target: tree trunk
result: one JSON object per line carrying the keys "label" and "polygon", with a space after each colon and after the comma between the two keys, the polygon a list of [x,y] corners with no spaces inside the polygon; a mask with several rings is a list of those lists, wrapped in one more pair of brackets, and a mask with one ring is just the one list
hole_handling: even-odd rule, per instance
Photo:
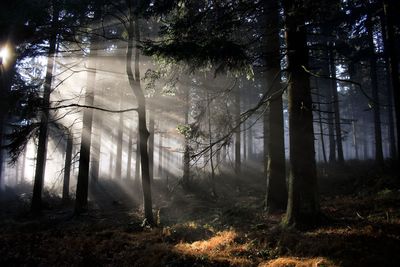
{"label": "tree trunk", "polygon": [[135,164],[135,180],[137,185],[141,184],[140,183],[140,172],[141,174],[140,168],[141,164],[140,163],[140,153],[139,138],[139,134],[137,134],[136,144],[136,148],[135,153],[136,151]]}
{"label": "tree trunk", "polygon": [[47,150],[48,125],[49,117],[49,110],[45,108],[50,107],[50,101],[51,87],[53,75],[52,75],[55,58],[57,37],[56,30],[58,27],[59,8],[53,0],[53,15],[52,27],[53,33],[49,40],[49,48],[46,73],[44,84],[43,105],[44,109],[41,113],[41,119],[39,129],[39,137],[38,144],[36,165],[34,182],[32,200],[31,207],[31,211],[36,214],[41,212],[42,206],[42,193],[44,181],[46,164]]}
{"label": "tree trunk", "polygon": [[318,112],[318,120],[320,135],[320,140],[321,144],[322,152],[324,163],[328,163],[327,159],[325,146],[324,133],[323,124],[322,122],[321,107],[320,92],[319,83],[317,82],[316,87],[317,85],[317,94]]}
{"label": "tree trunk", "polygon": [[305,224],[313,224],[317,222],[319,211],[318,191],[317,187],[313,124],[312,103],[310,84],[308,75],[303,68],[308,66],[308,54],[306,30],[305,31],[304,19],[299,13],[298,7],[304,7],[304,1],[284,0],[283,4],[285,15],[287,54],[289,82],[288,89],[288,98],[290,145],[290,163],[291,171],[289,179],[289,187],[288,204],[284,224],[288,226],[295,226]]}
{"label": "tree trunk", "polygon": [[386,20],[384,15],[382,15],[380,20],[382,29],[381,28],[383,42],[384,46],[384,50],[383,54],[384,54],[385,67],[387,72],[386,75],[387,96],[386,97],[388,105],[388,118],[389,128],[388,135],[390,156],[393,160],[397,157],[396,152],[395,126],[393,112],[393,91],[392,80],[390,74],[390,58],[388,48],[387,28],[386,24]]}
{"label": "tree trunk", "polygon": [[[324,87],[326,94],[325,100],[326,98],[327,102],[332,102],[327,104],[327,116],[328,130],[329,152],[329,162],[335,162],[336,160],[336,149],[335,136],[335,132],[334,128],[335,124],[333,113],[334,113],[333,102],[333,96],[330,81],[326,80],[327,81],[323,80],[322,83]],[[324,54],[324,57],[326,57],[326,64],[323,64],[322,70],[324,75],[328,76],[330,75],[329,62],[329,53],[327,48]]]}
{"label": "tree trunk", "polygon": [[[240,176],[239,178],[241,171],[241,136],[240,132],[241,127],[239,126],[238,126],[235,131],[235,169],[234,167],[235,172],[236,186],[236,190],[239,191],[240,189]],[[235,97],[234,113],[235,121],[238,125],[239,124],[241,120],[240,115],[240,89],[238,86],[237,89],[234,93]]]}
{"label": "tree trunk", "polygon": [[[161,178],[163,175],[163,136],[161,132],[159,135],[159,147],[158,164],[158,176]],[[161,131],[161,128],[160,129]]]}
{"label": "tree trunk", "polygon": [[389,58],[390,73],[394,99],[396,119],[397,146],[397,157],[400,158],[400,141],[399,143],[400,135],[400,90],[399,71],[397,49],[395,37],[395,32],[393,22],[393,16],[395,16],[395,12],[391,8],[393,5],[394,0],[383,0],[385,17],[386,19],[385,23],[386,27],[386,48]]}
{"label": "tree trunk", "polygon": [[27,151],[27,147],[25,147],[23,155],[22,163],[21,178],[21,182],[24,183],[25,183],[25,171],[26,165]]}
{"label": "tree trunk", "polygon": [[352,139],[355,152],[355,158],[358,159],[359,159],[358,144],[357,133],[356,129],[357,130],[356,122],[354,119],[352,122],[352,133],[353,131]]}
{"label": "tree trunk", "polygon": [[344,161],[343,147],[342,143],[341,122],[339,100],[337,88],[336,73],[335,57],[335,53],[332,46],[330,46],[329,57],[330,74],[331,80],[331,85],[330,90],[331,88],[333,99],[332,97],[333,103],[334,118],[335,132],[336,139],[337,155],[337,159],[339,163],[343,163]]}
{"label": "tree trunk", "polygon": [[149,139],[149,171],[151,185],[153,183],[154,175],[154,138],[155,126],[154,115],[154,111],[150,111],[149,120],[149,130],[150,134]]}
{"label": "tree trunk", "polygon": [[[100,172],[101,147],[102,134],[103,128],[103,121],[101,111],[95,111],[93,115],[94,124],[93,133],[94,131],[93,138],[92,146],[91,175],[91,183],[94,185],[98,183],[99,176]],[[104,94],[103,89],[99,89],[101,90],[100,94],[97,95],[97,101],[95,98],[95,104],[96,102],[99,104],[97,105],[102,106],[104,101],[103,100]]]}
{"label": "tree trunk", "polygon": [[[117,139],[117,145],[116,162],[115,175],[116,179],[121,179],[122,169],[122,156],[123,138],[123,134],[124,122],[123,113],[120,113],[119,116],[118,130]],[[124,95],[123,89],[121,89],[120,103],[120,107],[121,111],[123,109],[123,105]]]}
{"label": "tree trunk", "polygon": [[127,179],[131,179],[132,167],[132,161],[133,143],[133,123],[130,127],[129,132],[128,150],[127,170]]}
{"label": "tree trunk", "polygon": [[[271,89],[270,95],[272,96],[269,108],[269,131],[268,144],[267,183],[265,203],[265,208],[269,210],[286,208],[287,202],[286,174],[285,165],[284,123],[283,112],[282,91],[280,80],[280,58],[279,25],[279,2],[275,0],[273,1],[265,1],[265,6],[267,17],[268,32],[270,32],[267,38],[267,73],[266,73],[268,85]],[[264,135],[268,133],[264,129]]]}
{"label": "tree trunk", "polygon": [[214,158],[212,142],[213,141],[212,136],[211,114],[211,102],[210,97],[208,91],[207,93],[207,99],[208,125],[209,143],[210,149],[209,154],[209,158],[211,170],[210,182],[211,184],[211,192],[213,197],[217,197],[217,195],[215,185],[215,173]]}
{"label": "tree trunk", "polygon": [[[184,145],[183,166],[183,178],[182,176],[183,187],[185,190],[189,189],[190,185],[190,152],[189,141],[189,137],[185,135],[184,138]],[[185,123],[186,127],[189,123],[189,119],[190,105],[189,100],[190,102],[190,88],[188,87],[186,88],[185,103]]]}
{"label": "tree trunk", "polygon": [[374,125],[375,147],[375,159],[378,165],[381,166],[383,165],[383,157],[382,138],[381,127],[380,108],[377,73],[377,67],[376,62],[377,58],[375,53],[375,49],[373,37],[373,25],[370,17],[368,17],[367,22],[368,39],[369,43],[370,59],[370,76],[371,82],[372,96],[374,103],[373,102]]}
{"label": "tree trunk", "polygon": [[[74,212],[78,215],[87,210],[88,200],[89,171],[91,146],[93,115],[93,109],[88,108],[83,111],[82,139],[81,137],[80,151],[79,166],[76,193],[75,209]],[[97,47],[96,49],[97,42],[97,38],[92,37],[88,62],[88,68],[87,83],[85,95],[85,105],[89,106],[93,106],[94,100],[94,93],[96,78]]]}
{"label": "tree trunk", "polygon": [[73,139],[72,132],[71,134],[70,130],[67,136],[67,141],[65,158],[64,171],[63,189],[62,192],[62,200],[65,202],[69,200],[69,193],[70,177],[71,163],[72,159]]}
{"label": "tree trunk", "polygon": [[[137,113],[138,111],[138,120],[139,142],[142,176],[142,185],[144,205],[145,220],[151,225],[155,223],[153,218],[152,205],[151,186],[149,168],[148,140],[149,134],[146,123],[146,102],[144,94],[141,88],[140,81],[139,56],[139,49],[134,46],[133,38],[135,37],[136,44],[140,43],[139,21],[136,15],[134,18],[133,9],[129,8],[130,12],[129,16],[128,43],[126,61],[126,70],[130,86],[137,100],[138,106]],[[133,50],[135,50],[135,76],[133,73],[131,64],[132,62]]]}

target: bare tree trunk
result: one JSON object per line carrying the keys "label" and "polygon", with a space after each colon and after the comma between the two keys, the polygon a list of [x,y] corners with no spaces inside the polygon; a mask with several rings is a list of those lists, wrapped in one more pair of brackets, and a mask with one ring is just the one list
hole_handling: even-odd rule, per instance
{"label": "bare tree trunk", "polygon": [[26,163],[27,151],[27,147],[25,147],[23,155],[22,163],[21,178],[21,182],[24,183],[25,183],[25,177],[26,179],[25,174]]}
{"label": "bare tree trunk", "polygon": [[[234,167],[236,178],[235,176],[236,182],[236,190],[239,191],[240,189],[240,176],[239,178],[241,171],[241,140],[240,127],[241,129],[240,125],[235,131],[235,169]],[[240,115],[240,89],[238,86],[234,93],[235,97],[234,113],[235,121],[236,123],[240,123],[241,120]]]}
{"label": "bare tree trunk", "polygon": [[355,158],[358,159],[359,159],[358,145],[357,132],[356,122],[354,119],[352,122],[352,127],[353,137],[352,139],[355,151]]}
{"label": "bare tree trunk", "polygon": [[[89,108],[84,110],[83,115],[82,137],[81,139],[80,152],[78,176],[76,192],[75,211],[74,209],[75,214],[79,214],[87,210],[88,200],[88,190],[90,171],[89,173],[91,145],[93,118],[93,110]],[[97,38],[93,37],[91,43],[88,66],[87,85],[85,95],[85,105],[89,106],[93,106],[94,100],[94,93],[96,78],[97,47],[96,49]]]}
{"label": "bare tree trunk", "polygon": [[113,152],[114,135],[115,134],[111,133],[111,137],[110,140],[111,138],[110,152],[109,150],[110,156],[109,163],[109,167],[108,171],[109,177],[111,180],[113,177],[114,172],[113,170],[114,154],[113,155],[114,150]]}
{"label": "bare tree trunk", "polygon": [[[183,178],[182,176],[183,187],[185,190],[189,189],[190,185],[190,156],[189,137],[185,135],[184,138],[184,145],[183,166]],[[189,125],[189,119],[190,105],[189,100],[190,102],[190,88],[188,87],[186,88],[185,103],[185,125]]]}
{"label": "bare tree trunk", "polygon": [[149,120],[149,130],[150,134],[149,141],[149,169],[150,179],[151,183],[153,183],[154,175],[154,138],[155,126],[154,115],[154,111],[150,111]]}
{"label": "bare tree trunk", "polygon": [[140,168],[141,164],[140,163],[140,154],[139,137],[138,139],[139,135],[138,133],[136,141],[136,148],[135,153],[136,151],[135,158],[135,178],[136,184],[140,184],[140,172],[141,174]]}
{"label": "bare tree trunk", "polygon": [[380,109],[379,94],[378,90],[377,71],[376,58],[374,42],[373,37],[373,25],[370,17],[368,17],[367,22],[368,39],[369,43],[370,59],[370,77],[371,81],[372,97],[374,102],[373,105],[374,123],[375,145],[375,159],[378,165],[381,166],[383,165],[383,156],[382,139],[381,126]]}
{"label": "bare tree trunk", "polygon": [[63,189],[62,192],[62,200],[65,202],[69,200],[69,193],[70,179],[71,163],[72,159],[73,141],[73,137],[71,132],[69,131],[67,135],[67,141],[65,158],[64,171]]}
{"label": "bare tree trunk", "polygon": [[[336,154],[335,131],[335,127],[334,115],[333,117],[334,111],[333,104],[334,100],[331,87],[331,81],[327,80],[322,80],[323,89],[326,91],[325,98],[328,102],[327,107],[327,116],[328,130],[329,152],[329,162],[336,162]],[[328,43],[323,55],[326,61],[322,66],[322,71],[324,75],[329,76],[331,71],[330,72],[330,68],[329,59],[330,57],[328,49]]]}
{"label": "bare tree trunk", "polygon": [[[123,137],[123,127],[124,123],[123,113],[120,113],[119,116],[118,131],[117,140],[117,144],[116,163],[115,176],[117,179],[121,179],[122,169],[122,157]],[[121,89],[120,104],[120,109],[124,108],[123,107],[124,94],[123,89]]]}
{"label": "bare tree trunk", "polygon": [[163,136],[161,132],[159,135],[159,147],[158,164],[158,173],[159,177],[162,177],[163,175]]}
{"label": "bare tree trunk", "polygon": [[400,141],[399,143],[400,135],[400,91],[399,70],[398,61],[397,48],[395,40],[395,32],[393,22],[393,17],[395,13],[392,8],[394,0],[383,0],[385,17],[386,33],[386,44],[385,49],[387,51],[389,58],[390,73],[394,99],[396,119],[397,146],[397,154],[398,160],[400,157]]}
{"label": "bare tree trunk", "polygon": [[381,27],[382,37],[384,45],[384,57],[386,72],[387,95],[386,97],[388,105],[388,117],[389,129],[388,133],[390,157],[393,159],[397,158],[396,151],[396,146],[395,127],[393,109],[393,91],[392,80],[390,74],[390,68],[391,70],[390,62],[390,58],[388,48],[388,44],[387,29],[385,15],[381,15]]}
{"label": "bare tree trunk", "polygon": [[246,162],[247,158],[247,137],[246,139],[247,134],[247,130],[248,118],[242,125],[242,140],[243,150],[242,148],[243,154],[242,160],[245,162]]}
{"label": "bare tree trunk", "polygon": [[35,174],[31,207],[31,211],[36,214],[41,212],[42,206],[42,192],[43,188],[46,164],[47,150],[48,125],[49,117],[49,110],[45,108],[50,106],[50,101],[51,87],[53,75],[52,75],[54,63],[54,58],[56,51],[56,47],[57,37],[56,30],[58,27],[59,8],[53,0],[53,12],[52,27],[53,33],[50,37],[49,44],[49,48],[46,74],[44,83],[43,106],[44,108],[41,113],[41,118],[39,130],[39,135],[37,155]]}
{"label": "bare tree trunk", "polygon": [[209,143],[210,149],[209,154],[209,158],[211,170],[210,183],[211,181],[211,192],[213,197],[217,197],[217,195],[215,185],[215,171],[213,150],[212,141],[212,134],[211,115],[211,103],[209,94],[207,91],[207,103],[208,121],[208,125]]}
{"label": "bare tree trunk", "polygon": [[[284,126],[283,112],[282,91],[280,80],[280,51],[279,30],[279,2],[275,0],[273,1],[265,1],[265,6],[267,14],[267,18],[268,32],[276,31],[267,36],[267,74],[267,81],[271,89],[271,100],[269,108],[269,124],[268,131],[269,133],[268,142],[267,185],[265,203],[265,209],[269,210],[280,209],[285,209],[287,204],[287,197],[285,161]],[[264,129],[264,134],[268,133]]]}
{"label": "bare tree trunk", "polygon": [[283,0],[283,4],[285,16],[286,36],[288,69],[289,75],[288,98],[290,142],[290,161],[291,171],[289,179],[289,187],[288,204],[284,224],[291,226],[297,226],[303,224],[312,224],[317,222],[319,211],[319,205],[316,172],[313,125],[312,102],[310,84],[308,75],[303,68],[308,66],[308,52],[306,31],[304,25],[304,18],[299,13],[298,7],[304,8],[304,1],[287,0]]}
{"label": "bare tree trunk", "polygon": [[[317,84],[317,94],[318,112],[318,120],[320,135],[320,140],[321,144],[324,163],[328,163],[327,158],[325,146],[324,136],[324,132],[322,120],[321,110],[320,91],[320,89],[318,83]],[[317,79],[316,81],[318,81]]]}
{"label": "bare tree trunk", "polygon": [[342,143],[341,122],[339,100],[337,88],[336,73],[335,57],[335,53],[332,46],[330,46],[329,57],[330,72],[331,80],[331,88],[333,99],[332,97],[333,102],[334,120],[337,151],[337,159],[339,163],[343,163],[344,161],[343,147]]}
{"label": "bare tree trunk", "polygon": [[129,132],[128,150],[127,170],[127,179],[131,179],[132,167],[132,161],[133,143],[133,123],[130,127]]}
{"label": "bare tree trunk", "polygon": [[[134,47],[133,37],[138,45],[140,42],[139,19],[133,13],[132,7],[130,5],[130,1],[128,1],[129,9],[128,44],[126,60],[126,70],[130,86],[137,100],[138,106],[137,113],[138,111],[138,120],[139,142],[142,176],[142,182],[144,210],[145,219],[150,225],[154,225],[155,222],[153,217],[152,206],[151,186],[149,168],[148,140],[149,136],[149,131],[147,130],[146,119],[146,100],[140,84],[139,55],[138,47]],[[135,50],[135,76],[132,70],[131,61],[132,63],[133,50]]]}
{"label": "bare tree trunk", "polygon": [[[100,172],[101,148],[102,133],[103,129],[103,124],[102,115],[100,111],[95,111],[93,115],[94,125],[93,132],[94,132],[93,136],[92,149],[91,172],[92,173],[91,178],[91,183],[94,185],[98,183],[99,176]],[[103,90],[102,88],[100,94],[97,95],[97,102],[95,98],[95,101],[100,105],[98,106],[102,106],[104,94]]]}

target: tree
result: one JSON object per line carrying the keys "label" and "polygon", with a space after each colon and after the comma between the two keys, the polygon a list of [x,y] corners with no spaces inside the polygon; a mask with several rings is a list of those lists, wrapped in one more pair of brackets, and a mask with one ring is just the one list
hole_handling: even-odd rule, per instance
{"label": "tree", "polygon": [[36,166],[32,199],[31,210],[34,213],[39,213],[42,208],[42,194],[46,164],[47,150],[47,141],[49,113],[51,88],[53,73],[54,59],[56,52],[57,36],[59,13],[59,6],[57,1],[52,1],[52,6],[53,10],[52,17],[52,27],[49,41],[49,45],[47,65],[46,75],[44,83],[43,106],[43,110],[41,116],[38,145]]}
{"label": "tree", "polygon": [[[266,52],[267,58],[266,57],[267,71],[266,76],[268,84],[271,89],[271,99],[269,109],[269,122],[268,152],[267,175],[267,185],[265,205],[265,209],[285,209],[287,202],[286,175],[285,164],[284,128],[283,115],[282,90],[280,80],[280,55],[279,26],[279,1],[265,1],[265,10],[266,22],[268,35],[267,36]],[[264,130],[264,135],[267,133]]]}
{"label": "tree", "polygon": [[73,140],[73,136],[71,132],[68,130],[68,132],[66,136],[67,140],[66,147],[66,151],[64,169],[64,177],[63,181],[62,198],[65,203],[69,200],[69,195],[70,177],[70,173],[72,161]]}
{"label": "tree", "polygon": [[[86,108],[83,113],[83,117],[82,134],[80,148],[79,167],[77,185],[76,189],[75,214],[79,214],[87,210],[88,200],[89,178],[90,173],[89,171],[92,136],[93,112],[92,108]],[[96,80],[97,60],[97,43],[98,39],[96,35],[93,34],[90,41],[90,50],[88,58],[88,67],[87,82],[85,94],[85,106],[93,106],[94,102],[94,93]],[[94,11],[94,17],[96,22],[101,16],[101,8]]]}
{"label": "tree", "polygon": [[387,50],[389,61],[389,66],[390,74],[393,90],[394,101],[395,107],[396,120],[397,146],[397,157],[400,158],[400,144],[399,140],[400,132],[400,86],[399,76],[398,57],[396,50],[395,36],[394,23],[394,15],[395,17],[393,10],[396,5],[394,0],[383,0],[383,4],[385,17],[386,33],[386,45],[385,50]]}
{"label": "tree", "polygon": [[307,38],[305,24],[306,1],[283,0],[283,5],[285,17],[285,34],[287,50],[288,78],[288,95],[290,150],[290,169],[288,197],[288,204],[284,224],[291,226],[297,226],[306,223],[315,223],[319,215],[319,208],[317,184],[314,143],[312,104],[311,92],[308,73],[303,69],[308,67],[308,57]]}
{"label": "tree", "polygon": [[344,158],[342,141],[341,118],[340,113],[339,100],[336,76],[335,52],[331,44],[329,47],[329,64],[331,80],[331,84],[330,88],[332,92],[332,101],[334,116],[334,121],[336,141],[337,155],[337,160],[340,164],[344,162]]}
{"label": "tree", "polygon": [[370,55],[369,59],[370,67],[370,74],[372,94],[372,98],[374,102],[372,105],[373,106],[374,122],[375,149],[375,159],[378,165],[381,166],[383,165],[383,153],[382,142],[381,123],[380,106],[378,86],[377,69],[376,62],[377,64],[377,58],[375,52],[375,47],[373,38],[374,38],[372,18],[368,14],[366,25],[366,29],[368,33],[368,43]]}
{"label": "tree", "polygon": [[[127,4],[129,12],[128,17],[128,26],[127,30],[128,38],[128,42],[126,58],[126,71],[130,86],[137,100],[138,106],[137,110],[138,114],[138,132],[139,130],[138,146],[140,153],[142,177],[142,185],[143,193],[145,218],[150,225],[155,223],[153,216],[152,207],[151,184],[150,179],[148,145],[149,133],[146,123],[146,100],[140,84],[140,79],[139,60],[140,52],[138,48],[133,46],[135,41],[137,45],[140,43],[140,33],[138,13],[136,13],[140,6],[133,5],[130,0],[127,0]],[[134,63],[135,67],[135,73],[132,69],[132,61],[133,53],[135,53],[135,59]]]}

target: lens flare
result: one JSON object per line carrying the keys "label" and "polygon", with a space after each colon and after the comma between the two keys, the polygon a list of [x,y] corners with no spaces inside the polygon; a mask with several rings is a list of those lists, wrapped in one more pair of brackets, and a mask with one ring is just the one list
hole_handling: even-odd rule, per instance
{"label": "lens flare", "polygon": [[6,45],[5,47],[1,48],[0,53],[0,64],[4,64],[8,62],[7,61],[10,55],[9,50]]}

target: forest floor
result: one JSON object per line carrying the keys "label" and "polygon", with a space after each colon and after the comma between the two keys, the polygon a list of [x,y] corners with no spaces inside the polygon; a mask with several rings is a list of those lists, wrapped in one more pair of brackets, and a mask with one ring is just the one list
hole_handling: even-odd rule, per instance
{"label": "forest floor", "polygon": [[40,217],[32,217],[29,213],[29,195],[10,189],[3,193],[0,211],[0,266],[400,266],[400,176],[393,170],[378,171],[367,168],[368,163],[354,163],[346,167],[320,166],[321,208],[325,218],[319,226],[304,230],[282,230],[280,222],[284,213],[278,212],[267,215],[263,210],[263,180],[255,178],[250,184],[247,180],[238,193],[221,175],[218,181],[218,198],[211,197],[201,185],[192,194],[184,193],[177,187],[155,190],[154,196],[160,226],[152,228],[142,224],[140,208],[127,204],[127,197],[111,182],[103,181],[109,195],[99,193],[98,199],[92,191],[92,202],[88,212],[78,217],[73,216],[72,205],[61,205],[61,201],[54,195],[45,195],[46,209]]}

